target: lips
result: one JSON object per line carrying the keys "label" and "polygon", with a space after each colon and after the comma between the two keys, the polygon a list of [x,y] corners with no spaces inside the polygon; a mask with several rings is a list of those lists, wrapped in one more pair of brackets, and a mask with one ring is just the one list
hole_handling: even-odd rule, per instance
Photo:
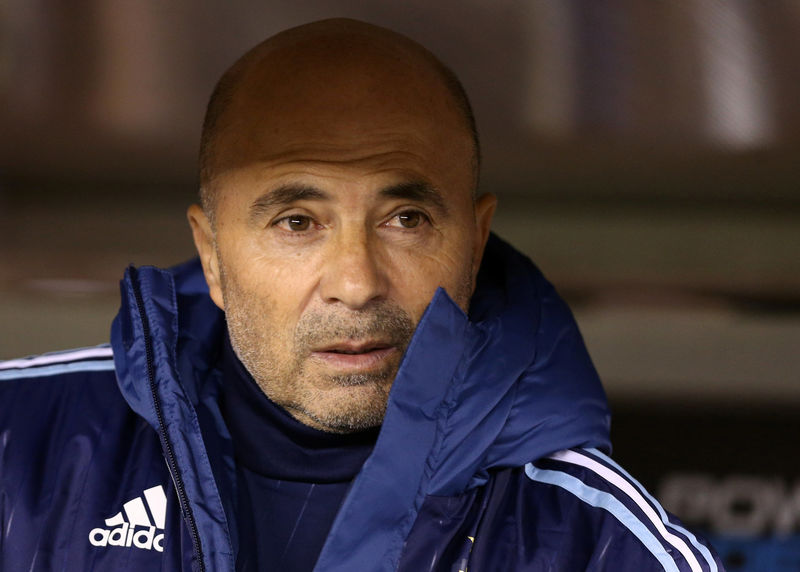
{"label": "lips", "polygon": [[363,354],[388,348],[392,346],[391,344],[383,342],[340,342],[315,350],[316,352],[333,353],[349,355]]}
{"label": "lips", "polygon": [[386,360],[396,352],[397,348],[389,343],[378,341],[342,341],[321,347],[311,352],[311,357],[320,360],[332,368],[352,371],[373,369],[384,364]]}

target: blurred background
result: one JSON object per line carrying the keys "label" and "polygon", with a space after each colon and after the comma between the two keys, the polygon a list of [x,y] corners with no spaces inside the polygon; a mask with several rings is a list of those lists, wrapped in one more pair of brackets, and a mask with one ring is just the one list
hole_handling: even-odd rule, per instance
{"label": "blurred background", "polygon": [[800,427],[800,1],[694,0],[651,2],[636,0],[355,1],[137,0],[3,0],[0,11],[0,359],[105,341],[117,304],[117,283],[127,263],[170,266],[194,254],[183,212],[196,193],[196,153],[205,103],[218,76],[247,48],[282,29],[324,17],[349,16],[388,26],[423,43],[458,73],[472,97],[486,159],[481,186],[501,198],[494,230],[532,257],[572,305],[613,407],[616,455],[686,521],[711,533],[730,570],[800,570],[800,463],[792,453]]}

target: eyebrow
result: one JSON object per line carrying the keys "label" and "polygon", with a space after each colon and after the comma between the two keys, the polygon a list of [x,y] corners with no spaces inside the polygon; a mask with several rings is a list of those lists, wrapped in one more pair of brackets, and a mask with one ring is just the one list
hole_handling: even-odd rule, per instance
{"label": "eyebrow", "polygon": [[321,201],[330,199],[330,195],[315,187],[303,185],[284,185],[271,190],[258,197],[250,206],[250,218],[254,219],[274,208],[291,204],[298,201],[307,200],[312,200]]}
{"label": "eyebrow", "polygon": [[403,183],[385,188],[380,191],[381,196],[388,198],[404,199],[431,205],[446,214],[448,210],[441,194],[438,190],[424,182],[413,181],[411,182]]}
{"label": "eyebrow", "polygon": [[[266,213],[278,207],[289,205],[295,202],[306,200],[315,201],[324,201],[331,200],[331,195],[316,187],[306,185],[290,184],[278,187],[267,192],[258,197],[249,207],[250,219],[254,221]],[[394,185],[381,189],[378,193],[385,198],[390,198],[408,200],[430,205],[438,209],[446,215],[449,211],[440,192],[426,183],[419,181],[412,181]]]}

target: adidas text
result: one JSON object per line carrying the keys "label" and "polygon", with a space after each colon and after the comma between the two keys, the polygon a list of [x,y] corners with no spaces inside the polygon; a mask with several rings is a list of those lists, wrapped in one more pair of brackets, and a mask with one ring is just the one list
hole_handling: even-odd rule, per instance
{"label": "adidas text", "polygon": [[100,547],[109,546],[133,547],[149,550],[154,549],[159,552],[163,552],[163,545],[164,533],[156,534],[156,527],[142,528],[138,530],[134,527],[130,527],[126,522],[120,527],[109,530],[109,529],[96,528],[91,531],[89,535],[89,540],[92,545]]}
{"label": "adidas text", "polygon": [[89,533],[89,541],[93,546],[102,547],[112,546],[129,547],[163,552],[164,534],[166,511],[166,496],[161,485],[147,489],[143,492],[144,500],[140,497],[135,498],[123,504],[123,510],[112,517],[105,519],[106,528],[94,528]]}

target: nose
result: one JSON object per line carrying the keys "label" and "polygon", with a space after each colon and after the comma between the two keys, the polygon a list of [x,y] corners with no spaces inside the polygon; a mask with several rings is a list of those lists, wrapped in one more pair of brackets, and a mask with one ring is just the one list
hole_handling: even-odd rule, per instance
{"label": "nose", "polygon": [[360,309],[372,301],[386,296],[389,283],[384,264],[374,237],[370,237],[367,229],[350,229],[341,231],[335,239],[329,242],[324,271],[320,284],[320,294],[326,303],[341,303],[351,309]]}

